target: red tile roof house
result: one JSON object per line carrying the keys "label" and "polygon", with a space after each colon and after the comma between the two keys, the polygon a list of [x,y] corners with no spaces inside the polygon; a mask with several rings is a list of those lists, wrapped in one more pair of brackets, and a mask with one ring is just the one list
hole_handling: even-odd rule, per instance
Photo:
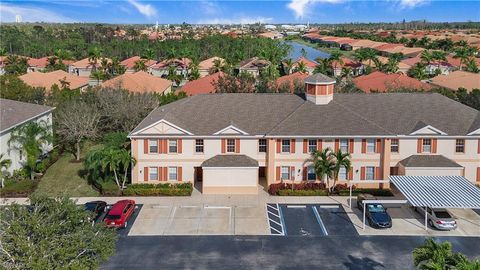
{"label": "red tile roof house", "polygon": [[428,84],[402,74],[394,73],[396,74],[386,74],[379,71],[375,71],[375,72],[362,76],[353,79],[353,83],[360,89],[366,93],[375,92],[387,92],[398,89],[402,88],[409,89],[426,90],[430,90],[432,87]]}
{"label": "red tile roof house", "polygon": [[147,68],[157,63],[157,61],[153,60],[144,59],[139,56],[134,56],[129,58],[128,58],[120,62],[120,64],[126,68],[126,73],[132,73],[136,72],[135,68],[134,68],[137,61],[145,61],[145,65]]}
{"label": "red tile roof house", "polygon": [[[101,66],[101,59],[97,60],[97,63],[95,64],[88,59],[89,58],[85,58],[83,59],[70,64],[68,70],[69,73],[82,77],[90,77],[92,70]],[[111,63],[111,59],[106,58],[109,63]]]}
{"label": "red tile roof house", "polygon": [[68,73],[62,70],[58,70],[50,72],[29,72],[18,77],[28,85],[34,87],[38,87],[45,88],[46,92],[49,93],[52,87],[56,85],[60,88],[62,88],[62,82],[67,84],[69,89],[77,89],[84,90],[88,87],[89,83],[89,79],[84,77],[79,77]]}
{"label": "red tile roof house", "polygon": [[187,96],[191,96],[199,94],[202,94],[215,93],[215,85],[214,87],[215,82],[217,82],[220,77],[224,75],[223,72],[219,72],[200,78],[199,79],[187,82],[186,84],[182,86],[181,91],[186,92]]}
{"label": "red tile roof house", "polygon": [[215,62],[220,60],[220,64],[223,65],[225,64],[225,60],[223,58],[215,56],[204,60],[199,63],[198,68],[199,66],[200,77],[204,77],[210,74],[211,73],[211,69],[215,66]]}
{"label": "red tile roof house", "polygon": [[[351,154],[352,167],[350,171],[341,170],[339,176],[343,184],[347,180],[385,180],[392,174],[415,175],[436,175],[440,170],[443,175],[461,175],[473,182],[480,181],[480,112],[437,93],[406,93],[342,94],[333,92],[335,80],[320,73],[305,78],[306,93],[300,95],[286,94],[233,93],[199,94],[182,99],[155,109],[129,134],[133,156],[137,161],[131,172],[133,183],[180,183],[189,182],[197,184],[205,194],[255,194],[266,185],[283,182],[319,181],[311,164],[307,161],[311,151],[325,148],[340,149]],[[378,183],[370,187],[379,187]]]}
{"label": "red tile roof house", "polygon": [[364,72],[364,66],[362,63],[354,61],[346,57],[341,57],[341,59],[343,63],[341,63],[337,61],[332,61],[331,66],[333,70],[335,78],[341,75],[342,73],[342,69],[343,67],[347,67],[351,69],[352,70],[351,75],[354,76],[362,75]]}
{"label": "red tile roof house", "polygon": [[310,60],[302,56],[302,57],[299,58],[293,63],[291,72],[293,72],[298,65],[301,62],[305,64],[307,71],[309,74],[313,74],[313,72],[318,64],[317,62]]}
{"label": "red tile roof house", "polygon": [[191,64],[192,60],[188,58],[177,58],[175,59],[163,60],[153,65],[148,68],[148,73],[149,73],[157,77],[166,77],[168,74],[168,70],[170,66],[175,66],[177,73],[177,74],[182,75],[185,79],[188,74],[190,64]]}
{"label": "red tile roof house", "polygon": [[146,93],[151,92],[162,93],[166,94],[171,92],[172,88],[172,82],[168,80],[151,75],[143,71],[139,71],[134,73],[126,73],[118,76],[112,79],[106,81],[101,84],[101,87],[104,87],[118,89],[125,89],[133,93]]}
{"label": "red tile roof house", "polygon": [[[47,66],[48,66],[48,59],[53,56],[45,56],[47,57],[37,58],[29,58],[28,61],[28,65],[27,72],[43,72],[45,71]],[[62,62],[67,66],[75,62],[76,61],[70,60],[63,60]]]}
{"label": "red tile roof house", "polygon": [[253,57],[248,59],[247,59],[240,62],[238,66],[238,71],[241,72],[247,72],[251,74],[255,77],[257,77],[260,75],[260,71],[270,65],[270,63],[268,60],[264,60],[257,57]]}

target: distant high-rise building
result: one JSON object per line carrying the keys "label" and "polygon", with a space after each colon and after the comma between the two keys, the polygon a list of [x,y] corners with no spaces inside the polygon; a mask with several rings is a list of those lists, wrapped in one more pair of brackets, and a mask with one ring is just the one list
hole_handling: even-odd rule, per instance
{"label": "distant high-rise building", "polygon": [[17,23],[21,23],[22,21],[22,16],[20,15],[15,15],[15,22]]}

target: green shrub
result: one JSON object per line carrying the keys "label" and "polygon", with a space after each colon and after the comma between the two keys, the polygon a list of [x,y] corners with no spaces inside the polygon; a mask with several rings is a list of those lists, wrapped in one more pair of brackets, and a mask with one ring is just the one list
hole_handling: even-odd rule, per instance
{"label": "green shrub", "polygon": [[159,184],[133,184],[128,186],[123,192],[123,196],[190,196],[193,190],[193,185],[190,183],[173,184],[169,183],[161,183]]}
{"label": "green shrub", "polygon": [[[394,195],[390,189],[382,189],[364,188],[357,188],[351,191],[353,196],[357,196],[358,194],[365,193],[373,195],[373,196],[388,197],[394,196]],[[339,193],[340,196],[349,196],[349,190],[341,190]]]}
{"label": "green shrub", "polygon": [[18,181],[23,180],[30,179],[30,175],[27,170],[22,168],[23,169],[14,170],[11,178],[14,180]]}
{"label": "green shrub", "polygon": [[6,180],[5,181],[5,187],[0,189],[0,195],[3,197],[28,197],[28,195],[32,193],[35,189],[37,184],[37,181],[33,181],[29,179],[18,180],[8,179]]}
{"label": "green shrub", "polygon": [[326,196],[328,195],[328,191],[323,189],[313,190],[295,190],[287,189],[283,189],[278,191],[278,195],[281,196]]}
{"label": "green shrub", "polygon": [[105,181],[103,182],[99,182],[100,186],[100,190],[102,194],[102,195],[111,196],[120,196],[121,194],[121,190],[120,192],[119,188],[114,181]]}

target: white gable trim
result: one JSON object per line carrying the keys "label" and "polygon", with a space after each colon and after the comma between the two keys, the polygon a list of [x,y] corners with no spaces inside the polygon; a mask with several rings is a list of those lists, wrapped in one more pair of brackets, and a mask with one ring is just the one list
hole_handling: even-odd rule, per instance
{"label": "white gable trim", "polygon": [[224,132],[229,129],[232,129],[242,134],[243,135],[249,135],[248,133],[232,125],[230,125],[226,127],[221,130],[214,133],[213,135],[220,135]]}
{"label": "white gable trim", "polygon": [[[430,125],[428,125],[411,133],[408,135],[435,135],[437,134],[432,134],[432,131],[440,135],[448,135],[448,134]],[[425,131],[429,131],[430,132],[425,132]]]}
{"label": "white gable trim", "polygon": [[467,135],[471,136],[472,135],[480,135],[480,128],[478,129],[473,131],[467,134]]}
{"label": "white gable trim", "polygon": [[194,134],[173,124],[170,122],[163,119],[160,120],[136,132],[131,135],[137,135],[143,131],[148,129],[159,124],[163,123],[171,126],[176,129],[180,130],[180,131],[185,133],[188,135],[194,135]]}

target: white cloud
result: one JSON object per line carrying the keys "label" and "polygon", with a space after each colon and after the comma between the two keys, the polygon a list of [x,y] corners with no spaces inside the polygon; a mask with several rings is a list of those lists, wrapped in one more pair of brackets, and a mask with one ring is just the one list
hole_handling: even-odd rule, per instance
{"label": "white cloud", "polygon": [[265,23],[270,22],[274,19],[273,18],[263,17],[239,17],[235,18],[212,18],[201,20],[196,23],[200,24],[246,24]]}
{"label": "white cloud", "polygon": [[308,15],[309,11],[313,6],[314,4],[319,3],[326,3],[335,4],[343,2],[343,0],[291,0],[287,7],[293,11],[297,19],[306,17]]}
{"label": "white cloud", "polygon": [[20,14],[23,22],[46,22],[65,23],[74,22],[75,20],[52,11],[43,8],[23,6],[21,7],[15,5],[0,3],[0,22],[15,22],[15,16]]}
{"label": "white cloud", "polygon": [[210,15],[218,14],[220,11],[221,10],[219,5],[215,2],[211,1],[201,0],[200,3],[199,1],[200,7],[203,12],[204,13]]}
{"label": "white cloud", "polygon": [[424,4],[428,2],[430,0],[399,0],[400,7],[403,8],[413,8]]}
{"label": "white cloud", "polygon": [[148,4],[142,4],[135,0],[128,0],[129,3],[135,7],[138,11],[139,12],[148,18],[151,18],[157,15],[157,11],[152,5]]}

